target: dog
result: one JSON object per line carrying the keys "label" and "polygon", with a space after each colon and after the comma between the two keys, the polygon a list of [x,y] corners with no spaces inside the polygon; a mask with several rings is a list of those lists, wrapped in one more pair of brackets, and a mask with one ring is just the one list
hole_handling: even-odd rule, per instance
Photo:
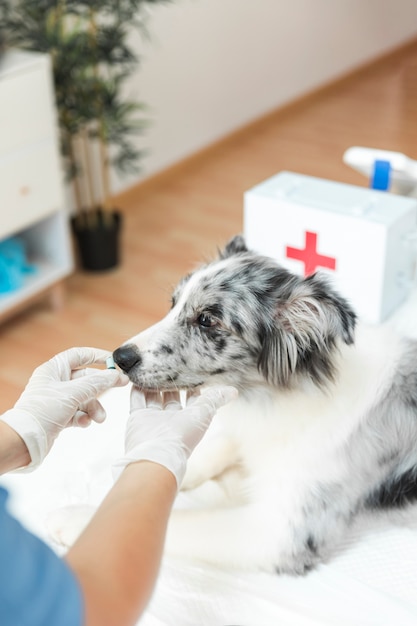
{"label": "dog", "polygon": [[237,399],[219,410],[205,436],[191,456],[182,490],[203,489],[205,485],[218,485],[221,496],[197,507],[174,510],[167,533],[166,550],[171,555],[219,566],[300,575],[329,559],[359,514],[406,508],[417,499],[417,341],[398,337],[382,326],[369,328],[359,323],[351,305],[319,273],[305,278],[295,275],[269,258],[248,249],[242,236],[234,237],[215,260],[202,266],[182,279],[172,295],[172,308],[165,318],[113,351],[114,360],[137,387],[156,390],[185,389],[218,384],[232,385],[240,391]]}

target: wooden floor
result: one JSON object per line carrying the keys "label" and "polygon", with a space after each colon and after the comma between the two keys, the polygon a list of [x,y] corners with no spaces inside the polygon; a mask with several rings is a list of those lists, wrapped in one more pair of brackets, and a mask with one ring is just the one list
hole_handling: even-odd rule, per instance
{"label": "wooden floor", "polygon": [[228,238],[242,230],[242,196],[246,189],[282,170],[287,170],[365,186],[366,180],[343,164],[342,155],[349,146],[360,145],[400,151],[417,160],[417,42],[402,51],[327,89],[263,120],[215,147],[155,182],[129,191],[119,197],[117,202],[124,212],[123,261],[118,270],[96,275],[77,272],[68,280],[65,308],[57,313],[51,312],[45,300],[0,326],[0,411],[10,407],[18,396],[34,367],[57,352],[73,345],[89,345],[112,349],[163,316],[169,307],[171,288],[181,276],[202,260],[212,257]]}

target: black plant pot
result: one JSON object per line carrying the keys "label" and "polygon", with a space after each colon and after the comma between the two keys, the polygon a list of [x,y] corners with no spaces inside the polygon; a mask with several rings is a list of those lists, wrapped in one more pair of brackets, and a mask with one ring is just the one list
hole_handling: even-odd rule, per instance
{"label": "black plant pot", "polygon": [[83,269],[90,271],[105,271],[116,267],[120,261],[120,233],[122,225],[122,215],[117,211],[105,212],[98,210],[71,219],[71,223],[76,242],[79,255],[80,264]]}

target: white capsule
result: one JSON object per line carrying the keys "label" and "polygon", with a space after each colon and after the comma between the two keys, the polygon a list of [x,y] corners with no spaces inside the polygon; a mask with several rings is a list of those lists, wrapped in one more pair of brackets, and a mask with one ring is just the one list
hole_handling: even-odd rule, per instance
{"label": "white capsule", "polygon": [[115,363],[113,358],[114,357],[110,356],[106,358],[106,365],[107,369],[116,369]]}

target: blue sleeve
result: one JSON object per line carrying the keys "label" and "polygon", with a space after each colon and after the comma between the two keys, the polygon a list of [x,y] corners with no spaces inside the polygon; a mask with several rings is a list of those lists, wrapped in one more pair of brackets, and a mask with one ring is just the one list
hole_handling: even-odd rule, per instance
{"label": "blue sleeve", "polygon": [[9,514],[6,508],[7,492],[0,487],[0,626],[81,626],[83,622],[83,605],[81,591],[75,577],[63,559],[59,558],[45,543],[25,529],[18,521]]}

